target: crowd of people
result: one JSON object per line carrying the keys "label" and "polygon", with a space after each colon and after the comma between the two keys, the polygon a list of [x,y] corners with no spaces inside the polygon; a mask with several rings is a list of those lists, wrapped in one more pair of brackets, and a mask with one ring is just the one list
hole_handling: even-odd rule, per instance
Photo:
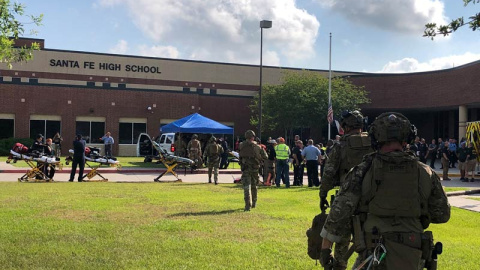
{"label": "crowd of people", "polygon": [[472,142],[468,142],[466,138],[462,138],[458,144],[456,138],[443,139],[438,137],[438,140],[432,139],[430,144],[426,143],[425,139],[417,136],[412,144],[407,145],[407,148],[416,154],[420,161],[425,164],[429,164],[432,169],[436,169],[435,164],[436,160],[441,160],[441,168],[443,171],[443,180],[451,180],[448,176],[448,172],[450,168],[459,168],[461,176],[460,179],[463,182],[475,182],[475,171],[477,164],[477,154],[474,146]]}

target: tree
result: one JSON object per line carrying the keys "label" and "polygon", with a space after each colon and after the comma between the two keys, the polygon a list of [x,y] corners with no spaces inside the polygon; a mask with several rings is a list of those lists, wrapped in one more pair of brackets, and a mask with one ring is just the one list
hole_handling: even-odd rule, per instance
{"label": "tree", "polygon": [[[43,18],[43,14],[37,16],[29,15],[25,15],[25,6],[18,3],[11,3],[10,0],[0,0],[0,62],[7,64],[8,68],[12,69],[12,63],[31,60],[33,56],[33,51],[39,49],[39,43],[33,43],[29,46],[23,46],[20,48],[14,48],[15,40],[24,34],[25,30],[24,26],[27,24],[33,24],[39,27]],[[24,18],[29,19],[29,22],[22,22],[19,20]],[[36,30],[31,30],[30,33],[32,35],[36,34]]]}
{"label": "tree", "polygon": [[[433,40],[436,35],[439,34],[446,36],[456,31],[461,27],[468,25],[473,30],[471,31],[476,31],[480,26],[480,12],[468,18],[470,20],[465,22],[463,16],[453,20],[449,24],[445,25],[439,25],[438,27],[436,23],[429,23],[425,25],[424,35],[422,36],[431,38]],[[471,3],[475,4],[480,2],[480,0],[464,0],[464,7]]]}
{"label": "tree", "polygon": [[[306,128],[318,126],[327,126],[328,92],[328,79],[318,73],[309,71],[301,72],[288,72],[284,73],[283,83],[279,85],[266,85],[262,90],[262,131],[285,130],[289,132],[293,129],[300,128]],[[340,77],[332,79],[332,104],[336,116],[340,115],[342,111],[349,109],[358,109],[360,104],[370,103],[367,97],[367,92],[361,87],[356,86],[346,79]],[[258,126],[258,94],[253,100],[250,107],[252,111],[253,115],[250,122],[254,126]]]}

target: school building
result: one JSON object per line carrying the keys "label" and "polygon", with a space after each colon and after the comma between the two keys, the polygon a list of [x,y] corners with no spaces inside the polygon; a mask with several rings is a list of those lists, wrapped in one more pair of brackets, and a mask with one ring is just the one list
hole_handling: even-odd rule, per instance
{"label": "school building", "polygon": [[[89,145],[102,147],[99,138],[109,131],[115,139],[114,154],[121,156],[135,155],[138,134],[146,132],[154,136],[159,135],[159,127],[195,112],[234,128],[236,135],[242,135],[246,129],[256,129],[249,124],[251,113],[249,106],[253,97],[259,91],[259,65],[249,65],[134,56],[47,49],[43,39],[19,39],[17,45],[28,44],[33,41],[40,43],[42,50],[34,52],[34,59],[26,63],[14,63],[12,70],[1,64],[0,69],[0,138],[15,137],[19,138],[32,137],[39,133],[51,138],[57,132],[61,133],[67,146],[62,150],[65,155],[76,133],[80,133],[86,138]],[[398,111],[404,113],[417,127],[421,136],[427,139],[442,137],[463,137],[466,122],[479,120],[480,95],[475,95],[480,86],[480,61],[470,64],[441,71],[401,74],[377,74],[342,71],[333,71],[333,76],[342,76],[350,79],[355,85],[364,85],[372,102],[362,108],[363,113],[371,120],[384,111]],[[293,68],[263,66],[263,83],[276,84],[280,82],[284,70],[301,71]],[[327,77],[329,70],[312,70]]]}

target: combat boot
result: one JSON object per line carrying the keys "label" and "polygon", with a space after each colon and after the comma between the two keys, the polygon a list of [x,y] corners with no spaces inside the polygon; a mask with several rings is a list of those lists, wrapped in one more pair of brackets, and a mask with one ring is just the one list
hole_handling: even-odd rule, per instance
{"label": "combat boot", "polygon": [[245,205],[244,212],[250,211],[250,207],[246,206]]}

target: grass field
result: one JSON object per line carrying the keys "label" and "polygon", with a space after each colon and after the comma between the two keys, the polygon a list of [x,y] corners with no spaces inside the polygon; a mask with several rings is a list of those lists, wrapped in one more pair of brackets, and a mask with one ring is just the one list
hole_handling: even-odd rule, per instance
{"label": "grass field", "polygon": [[[293,187],[289,189],[260,188],[258,206],[250,212],[243,212],[243,190],[236,184],[217,185],[181,183],[145,183],[141,184],[99,183],[48,183],[38,184],[3,182],[0,186],[0,264],[2,269],[209,269],[321,269],[305,254],[307,249],[305,232],[318,208],[318,190]],[[453,208],[451,221],[446,224],[430,226],[437,241],[443,241],[444,253],[439,260],[439,269],[478,269],[479,260],[477,254],[480,247],[480,238],[476,236],[480,228],[480,214]]]}

